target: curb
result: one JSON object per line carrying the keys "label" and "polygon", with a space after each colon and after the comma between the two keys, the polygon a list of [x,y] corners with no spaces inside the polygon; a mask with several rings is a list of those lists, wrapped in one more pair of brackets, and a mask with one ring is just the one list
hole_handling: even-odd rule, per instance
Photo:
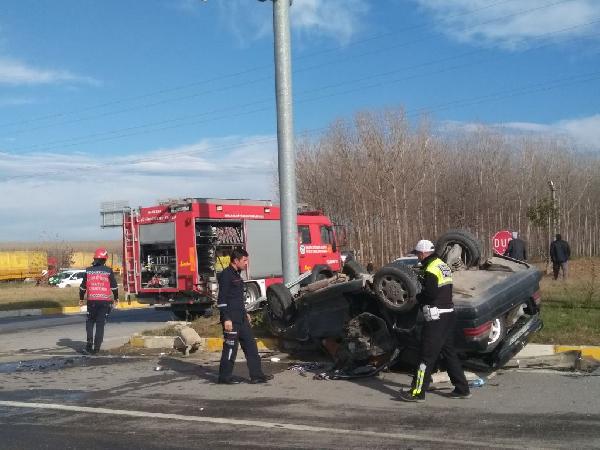
{"label": "curb", "polygon": [[[31,316],[59,315],[62,314],[76,314],[85,313],[87,310],[86,306],[67,306],[63,307],[58,307],[36,308],[12,310],[0,311],[0,318],[22,317]],[[130,305],[125,301],[123,301],[118,304],[117,310],[144,309],[153,306],[132,301]]]}
{"label": "curb", "polygon": [[[143,336],[135,333],[130,339],[129,344],[135,348],[173,348],[175,336]],[[207,352],[221,352],[223,345],[223,338],[215,337],[202,337],[201,340],[199,350]],[[278,339],[272,338],[258,338],[255,339],[259,351],[268,352],[276,351],[278,348]]]}
{"label": "curb", "polygon": [[548,356],[574,351],[580,352],[581,356],[594,359],[600,362],[600,346],[560,345],[536,344],[529,344],[513,358],[531,358]]}
{"label": "curb", "polygon": [[[592,346],[532,344],[529,344],[515,356],[514,359],[527,358],[534,358],[554,355],[574,351],[580,352],[581,356],[594,359],[600,362],[600,346]],[[139,348],[173,348],[175,336],[143,336],[135,333],[130,339],[129,343],[132,347]],[[199,349],[206,352],[221,352],[223,345],[223,338],[217,337],[201,337],[201,343]],[[255,338],[259,351],[279,351],[279,340],[275,338]]]}

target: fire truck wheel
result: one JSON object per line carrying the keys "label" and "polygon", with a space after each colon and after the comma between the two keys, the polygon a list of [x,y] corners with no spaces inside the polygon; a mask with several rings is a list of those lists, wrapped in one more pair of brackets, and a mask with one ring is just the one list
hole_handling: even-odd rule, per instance
{"label": "fire truck wheel", "polygon": [[178,319],[181,320],[187,320],[187,311],[185,310],[172,310],[173,315]]}
{"label": "fire truck wheel", "polygon": [[[476,237],[466,230],[456,229],[448,231],[437,239],[435,247],[437,254],[449,265],[454,269],[461,266],[472,267],[478,266],[480,261],[482,252],[481,248],[481,244]],[[452,250],[457,243],[460,248],[460,255]]]}
{"label": "fire truck wheel", "polygon": [[281,323],[284,327],[290,325],[296,312],[294,303],[289,289],[283,283],[275,283],[267,288],[267,313],[271,319]]}
{"label": "fire truck wheel", "polygon": [[347,260],[344,265],[342,271],[347,276],[351,279],[358,278],[362,274],[367,274],[366,270],[361,264],[354,260]]}
{"label": "fire truck wheel", "polygon": [[402,264],[384,266],[375,273],[373,283],[373,288],[378,299],[383,307],[393,312],[406,312],[412,309],[416,304],[416,295],[420,292],[421,288],[418,278],[414,271],[409,267]]}
{"label": "fire truck wheel", "polygon": [[333,277],[333,272],[329,266],[325,265],[315,265],[312,269],[311,275],[300,283],[301,286],[305,286],[321,280]]}

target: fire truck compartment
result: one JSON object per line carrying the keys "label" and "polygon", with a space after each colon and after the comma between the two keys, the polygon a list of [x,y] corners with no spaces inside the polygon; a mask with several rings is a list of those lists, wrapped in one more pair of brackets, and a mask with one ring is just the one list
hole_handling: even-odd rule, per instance
{"label": "fire truck compartment", "polygon": [[142,287],[147,288],[171,288],[176,287],[176,262],[175,239],[175,230],[174,223],[159,223],[153,224],[140,225],[140,249],[141,283]]}
{"label": "fire truck compartment", "polygon": [[250,278],[255,279],[275,277],[279,277],[282,273],[281,256],[281,241],[280,220],[267,221],[249,220],[246,223],[246,233],[248,237],[247,244],[247,250],[251,256],[249,266],[249,274]]}
{"label": "fire truck compartment", "polygon": [[244,247],[245,239],[241,222],[221,221],[207,221],[200,219],[195,223],[196,233],[197,267],[200,278],[206,280],[212,278],[229,265],[229,255],[234,248],[240,247]]}

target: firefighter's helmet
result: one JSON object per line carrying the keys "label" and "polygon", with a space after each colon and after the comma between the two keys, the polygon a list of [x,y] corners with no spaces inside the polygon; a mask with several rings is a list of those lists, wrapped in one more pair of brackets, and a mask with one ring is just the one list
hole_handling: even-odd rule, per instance
{"label": "firefighter's helmet", "polygon": [[94,254],[94,259],[107,259],[108,257],[108,253],[106,249],[102,248],[97,248]]}

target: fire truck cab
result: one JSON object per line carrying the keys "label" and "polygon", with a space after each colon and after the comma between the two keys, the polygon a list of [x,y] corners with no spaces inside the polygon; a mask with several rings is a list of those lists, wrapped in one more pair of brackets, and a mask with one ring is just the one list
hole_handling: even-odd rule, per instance
{"label": "fire truck cab", "polygon": [[[280,219],[280,208],[266,200],[244,200],[191,198],[182,200],[162,202],[155,206],[143,207],[125,214],[123,224],[124,287],[128,297],[135,295],[139,302],[153,305],[168,304],[178,318],[188,318],[207,313],[216,300],[218,287],[217,274],[229,265],[229,254],[235,247],[244,247],[250,255],[248,269],[242,274],[246,283],[246,302],[251,307],[256,307],[264,296],[269,285],[282,281]],[[341,269],[340,251],[332,222],[319,211],[304,211],[297,214],[299,270],[301,274],[312,269],[314,278],[330,276]]]}

